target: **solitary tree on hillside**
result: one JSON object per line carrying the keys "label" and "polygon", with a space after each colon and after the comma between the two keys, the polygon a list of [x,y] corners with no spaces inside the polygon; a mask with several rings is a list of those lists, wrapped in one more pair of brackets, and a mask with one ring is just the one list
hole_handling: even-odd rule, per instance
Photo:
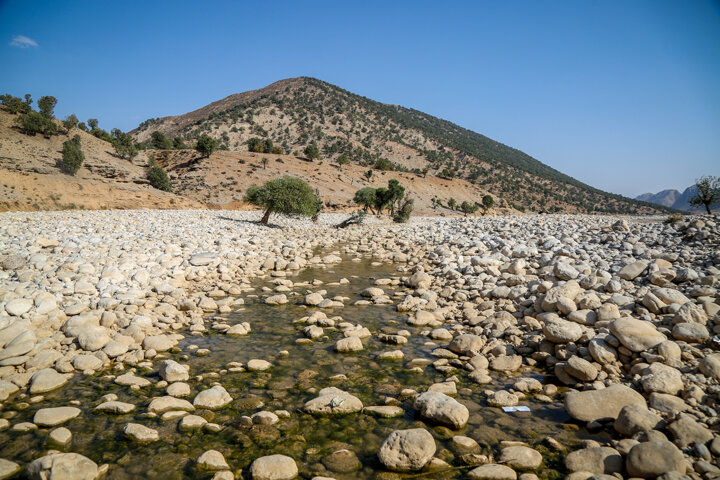
{"label": "solitary tree on hillside", "polygon": [[311,187],[303,179],[287,176],[278,179],[270,180],[261,186],[251,185],[246,192],[244,200],[266,209],[260,223],[267,226],[271,214],[275,213],[287,215],[299,215],[311,217],[317,213],[321,202]]}
{"label": "solitary tree on hillside", "polygon": [[84,155],[81,150],[81,139],[79,135],[75,135],[73,138],[63,143],[62,160],[60,163],[60,167],[63,172],[73,175],[79,170],[84,160]]}
{"label": "solitary tree on hillside", "polygon": [[54,115],[54,108],[57,103],[57,99],[53,96],[43,96],[37,101],[39,111],[42,115],[48,118],[52,118]]}
{"label": "solitary tree on hillside", "polygon": [[172,143],[162,132],[158,131],[151,132],[151,137],[150,141],[154,149],[168,149],[172,148]]}
{"label": "solitary tree on hillside", "polygon": [[466,201],[463,201],[460,206],[460,210],[464,213],[464,217],[471,213],[475,213],[478,210],[479,206],[475,204],[472,204]]}
{"label": "solitary tree on hillside", "polygon": [[704,206],[708,214],[711,215],[711,206],[720,202],[720,178],[715,176],[703,176],[696,180],[695,185],[697,188],[697,193],[689,201],[690,204],[694,206]]}
{"label": "solitary tree on hillside", "polygon": [[494,200],[492,196],[490,195],[486,195],[482,198],[482,202],[484,213],[487,213],[488,210],[494,206]]}
{"label": "solitary tree on hillside", "polygon": [[448,201],[448,206],[451,210],[455,210],[457,204],[455,199],[451,197]]}
{"label": "solitary tree on hillside", "polygon": [[310,159],[312,160],[320,158],[320,152],[317,143],[313,140],[304,150],[304,154]]}
{"label": "solitary tree on hillside", "polygon": [[266,169],[268,163],[268,159],[267,157],[263,157],[261,160],[262,166],[263,164],[263,169]]}
{"label": "solitary tree on hillside", "polygon": [[90,119],[88,119],[87,124],[89,128],[93,130],[98,128],[99,123],[98,119],[92,118]]}
{"label": "solitary tree on hillside", "polygon": [[79,121],[76,115],[74,114],[69,114],[63,121],[63,126],[68,130],[69,130],[78,126]]}
{"label": "solitary tree on hillside", "polygon": [[371,168],[370,170],[367,170],[364,174],[365,178],[369,181],[372,177],[373,176],[373,172]]}
{"label": "solitary tree on hillside", "polygon": [[131,161],[137,155],[138,151],[134,143],[130,134],[123,132],[115,127],[112,131],[113,142],[112,143],[118,155]]}
{"label": "solitary tree on hillside", "polygon": [[195,149],[204,157],[208,157],[214,152],[217,147],[217,141],[208,135],[206,134],[201,135],[196,144]]}

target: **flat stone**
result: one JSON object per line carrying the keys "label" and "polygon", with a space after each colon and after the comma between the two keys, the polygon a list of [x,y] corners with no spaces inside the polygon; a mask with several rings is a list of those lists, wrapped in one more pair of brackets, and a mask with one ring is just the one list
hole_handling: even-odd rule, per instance
{"label": "flat stone", "polygon": [[593,390],[570,392],[566,393],[564,401],[566,410],[571,417],[578,420],[589,422],[596,420],[607,419],[616,419],[624,406],[631,404],[636,404],[646,407],[646,402],[643,396],[625,385],[615,384],[600,390]]}
{"label": "flat stone", "polygon": [[0,458],[0,480],[4,480],[10,478],[23,469],[19,464],[2,458]]}
{"label": "flat stone", "polygon": [[95,407],[94,411],[103,413],[116,414],[126,414],[131,412],[135,410],[136,406],[132,404],[118,401],[108,401],[102,403]]}
{"label": "flat stone", "polygon": [[115,378],[114,382],[117,384],[127,386],[137,386],[142,387],[150,385],[151,383],[150,381],[142,377],[135,376],[132,372],[128,372]]}
{"label": "flat stone", "polygon": [[140,424],[132,423],[127,423],[123,429],[123,433],[129,438],[139,443],[147,443],[157,441],[159,440],[159,434],[157,430],[152,429]]}
{"label": "flat stone", "polygon": [[31,377],[30,382],[29,393],[32,394],[45,393],[59,388],[67,383],[68,377],[59,373],[55,369],[47,368],[38,371]]}
{"label": "flat stone", "polygon": [[343,338],[337,341],[335,346],[335,350],[339,352],[351,352],[363,350],[363,346],[362,342],[359,337],[355,336],[350,336],[352,337]]}
{"label": "flat stone", "polygon": [[517,473],[511,468],[507,466],[498,464],[485,464],[487,465],[482,465],[468,472],[467,477],[468,479],[477,480],[517,480]]}
{"label": "flat stone", "polygon": [[329,387],[320,390],[318,397],[306,402],[303,408],[305,412],[315,415],[326,415],[355,413],[363,410],[363,404],[358,398],[346,392],[334,387]]}
{"label": "flat stone", "polygon": [[53,453],[37,459],[30,463],[27,468],[27,475],[30,480],[96,480],[100,474],[96,463],[84,456],[76,453]]}
{"label": "flat stone", "polygon": [[250,371],[263,371],[268,369],[272,367],[271,363],[265,360],[259,359],[251,359],[247,364],[247,369]]}
{"label": "flat stone", "polygon": [[153,398],[148,407],[148,411],[152,413],[162,413],[171,410],[193,411],[194,409],[193,405],[186,400],[168,396]]}
{"label": "flat stone", "polygon": [[[64,427],[60,427],[53,430],[49,433],[49,440],[56,444],[63,446],[69,444],[72,439],[72,434],[70,430]],[[2,477],[0,475],[0,480]]]}
{"label": "flat stone", "polygon": [[187,415],[182,417],[178,425],[179,430],[184,431],[195,430],[201,428],[208,423],[204,418],[197,415]]}
{"label": "flat stone", "polygon": [[53,427],[64,423],[74,418],[78,417],[81,413],[80,409],[73,407],[69,407],[64,407],[43,408],[37,411],[33,418],[33,423],[42,427]]}
{"label": "flat stone", "polygon": [[189,379],[189,374],[187,369],[174,360],[164,360],[160,363],[159,370],[159,374],[162,379],[169,382],[186,381]]}
{"label": "flat stone", "polygon": [[404,411],[401,407],[390,405],[384,405],[382,406],[367,406],[363,408],[364,413],[370,414],[376,416],[386,418],[391,418],[398,417],[404,415]]}
{"label": "flat stone", "polygon": [[529,469],[537,469],[541,464],[543,459],[541,453],[529,447],[523,446],[511,446],[502,449],[499,462],[514,468]]}
{"label": "flat stone", "polygon": [[628,317],[624,317],[616,320],[610,323],[609,327],[614,336],[627,348],[634,352],[641,352],[652,348],[668,339],[661,333],[660,333],[652,323]]}
{"label": "flat stone", "polygon": [[622,472],[623,466],[623,458],[617,450],[609,447],[589,447],[572,452],[565,457],[565,466],[571,472],[589,472],[593,474],[609,474]]}

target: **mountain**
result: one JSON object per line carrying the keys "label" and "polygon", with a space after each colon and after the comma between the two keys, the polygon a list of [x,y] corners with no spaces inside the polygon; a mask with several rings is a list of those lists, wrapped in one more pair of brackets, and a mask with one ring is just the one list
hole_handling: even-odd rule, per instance
{"label": "mountain", "polygon": [[[149,143],[154,131],[171,138],[179,137],[189,144],[205,133],[218,140],[223,151],[247,153],[250,138],[269,140],[290,158],[303,158],[303,151],[309,143],[316,142],[321,152],[320,159],[312,164],[319,172],[346,162],[339,171],[346,172],[352,166],[359,173],[371,168],[381,171],[403,172],[416,179],[438,177],[451,181],[463,180],[506,201],[518,211],[532,212],[655,213],[669,212],[669,208],[601,191],[562,173],[518,150],[449,122],[410,108],[377,102],[316,79],[301,77],[279,81],[261,89],[232,95],[186,114],[146,120],[131,132],[136,141]],[[166,155],[168,168],[178,168],[184,162],[176,163],[173,155]],[[176,175],[188,173],[177,170]]]}
{"label": "mountain", "polygon": [[646,193],[636,197],[636,199],[642,201],[660,205],[682,211],[689,212],[697,212],[704,211],[704,207],[690,206],[689,199],[696,195],[697,191],[697,187],[694,185],[685,189],[682,193],[674,189],[664,190],[655,194],[650,193]]}

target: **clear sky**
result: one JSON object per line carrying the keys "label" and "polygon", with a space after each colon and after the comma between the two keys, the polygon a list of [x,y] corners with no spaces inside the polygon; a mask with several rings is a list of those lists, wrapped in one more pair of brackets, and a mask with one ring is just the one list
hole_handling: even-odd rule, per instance
{"label": "clear sky", "polygon": [[96,116],[102,128],[130,130],[146,118],[185,113],[233,93],[259,88],[282,78],[305,76],[316,77],[372,99],[414,108],[453,122],[528,153],[544,163],[596,187],[629,196],[669,188],[685,189],[701,174],[720,175],[720,2],[707,0],[497,1],[195,1],[58,1],[0,0],[0,90],[19,96],[30,92],[35,99],[48,94],[58,97],[57,116],[75,113],[83,120]]}

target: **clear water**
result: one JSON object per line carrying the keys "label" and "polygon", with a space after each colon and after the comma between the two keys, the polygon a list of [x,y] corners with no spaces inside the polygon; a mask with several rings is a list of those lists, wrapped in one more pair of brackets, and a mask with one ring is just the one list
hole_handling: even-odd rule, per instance
{"label": "clear water", "polygon": [[[245,337],[230,337],[210,330],[203,336],[188,336],[169,357],[190,364],[192,396],[219,381],[235,399],[229,406],[214,412],[201,410],[194,413],[225,427],[219,432],[179,432],[176,420],[143,417],[151,397],[164,395],[163,389],[147,387],[135,392],[102,377],[108,371],[89,378],[78,374],[65,388],[46,394],[46,401],[28,407],[20,397],[6,401],[2,415],[13,422],[30,421],[38,408],[65,405],[71,400],[80,400],[83,414],[63,425],[73,432],[73,441],[63,450],[82,453],[99,464],[110,463],[107,479],[182,479],[209,478],[213,475],[195,470],[194,461],[204,450],[215,449],[221,451],[234,471],[246,473],[254,458],[279,452],[295,458],[303,478],[321,475],[344,479],[400,478],[404,476],[385,472],[375,456],[382,441],[392,430],[423,427],[434,435],[438,448],[436,455],[456,468],[422,476],[422,478],[461,478],[467,470],[449,444],[452,435],[464,435],[476,439],[485,455],[498,455],[500,440],[524,441],[544,453],[544,464],[538,472],[543,479],[562,476],[562,456],[543,447],[542,438],[552,436],[569,447],[591,435],[572,424],[560,401],[548,405],[529,398],[522,403],[530,407],[531,413],[506,413],[486,405],[482,389],[498,389],[518,378],[496,374],[494,383],[483,387],[467,381],[463,371],[456,372],[460,380],[457,388],[468,387],[472,393],[459,394],[457,399],[471,410],[469,424],[460,431],[452,431],[415,419],[411,400],[401,400],[405,416],[389,419],[358,413],[344,416],[316,417],[300,411],[305,402],[317,396],[315,391],[327,386],[336,386],[360,398],[365,406],[383,404],[386,397],[397,397],[402,388],[421,390],[448,377],[428,365],[422,373],[410,372],[406,364],[415,357],[434,361],[428,339],[417,334],[422,330],[405,324],[406,315],[397,313],[394,305],[352,306],[363,289],[373,285],[374,279],[398,276],[394,265],[373,266],[368,258],[358,262],[347,261],[329,268],[307,268],[291,279],[295,282],[318,280],[328,283],[347,277],[351,284],[293,288],[303,296],[306,290],[327,289],[326,299],[339,295],[350,297],[344,308],[325,311],[329,318],[340,314],[344,321],[362,324],[375,334],[408,329],[412,334],[407,344],[400,346],[384,344],[375,337],[364,340],[363,352],[337,354],[332,348],[342,332],[325,329],[327,338],[316,339],[311,345],[296,344],[304,325],[292,323],[315,310],[298,304],[302,296],[290,296],[290,304],[272,307],[246,295],[246,306],[224,318],[227,323],[250,322],[253,332]],[[47,444],[49,428],[24,433],[0,432],[0,457],[27,464],[53,446]],[[322,462],[323,457],[343,447],[357,453],[363,469],[349,473],[329,472]],[[116,393],[121,401],[137,404],[137,410],[129,415],[114,416],[92,413],[101,395]],[[237,418],[263,410],[288,410],[292,415],[273,426],[241,426]],[[122,427],[130,421],[159,430],[161,440],[147,445],[138,445],[124,438]],[[266,372],[207,374],[223,370],[228,362],[246,362],[257,357],[274,363]],[[401,361],[381,361],[376,358],[379,352],[401,349],[406,357]],[[191,345],[212,350],[208,356],[195,356],[186,348]],[[404,294],[402,287],[381,286],[389,295]],[[263,286],[274,286],[266,279],[256,281],[257,295]],[[136,373],[157,380],[152,369]],[[347,380],[330,380],[331,375],[346,374]],[[193,381],[193,375],[203,375],[203,381]],[[284,349],[289,355],[278,355]]]}

